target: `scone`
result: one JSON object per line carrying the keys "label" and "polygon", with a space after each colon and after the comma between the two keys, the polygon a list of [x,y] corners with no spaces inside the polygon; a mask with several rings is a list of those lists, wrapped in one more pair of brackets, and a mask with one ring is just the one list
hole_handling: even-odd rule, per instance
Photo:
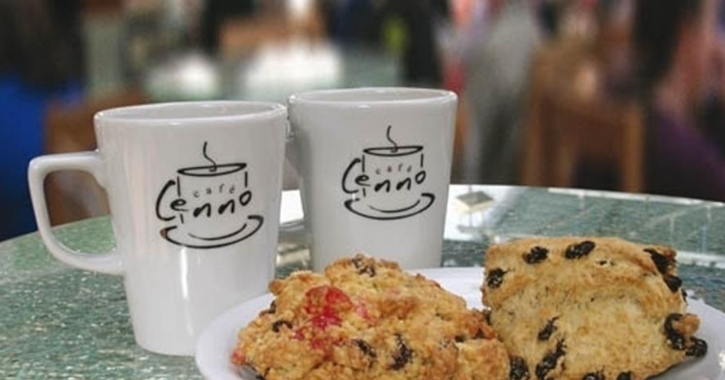
{"label": "scone", "polygon": [[232,362],[254,371],[256,376],[268,380],[331,379],[502,380],[509,378],[509,359],[505,348],[486,321],[486,316],[480,311],[468,310],[464,300],[442,289],[438,284],[419,275],[415,276],[403,273],[397,264],[358,255],[353,258],[340,260],[327,267],[323,275],[305,271],[293,273],[288,279],[272,281],[270,289],[277,299],[239,334],[237,346],[232,355]]}
{"label": "scone", "polygon": [[533,379],[540,380],[643,380],[660,373],[690,357],[703,357],[708,349],[705,342],[693,336],[699,326],[699,317],[686,313],[686,298],[676,273],[675,252],[665,247],[634,244],[617,238],[563,238],[529,238],[491,247],[486,258],[487,273],[483,286],[483,302],[491,308],[490,322],[506,346],[512,358],[511,380]]}

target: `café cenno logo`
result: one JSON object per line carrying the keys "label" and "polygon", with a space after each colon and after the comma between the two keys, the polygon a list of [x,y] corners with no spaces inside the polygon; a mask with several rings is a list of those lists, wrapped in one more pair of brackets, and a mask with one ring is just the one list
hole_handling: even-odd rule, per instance
{"label": "caf\u00e9 cenno logo", "polygon": [[201,155],[208,161],[209,165],[190,167],[177,170],[175,178],[168,180],[160,191],[156,200],[156,217],[167,225],[160,230],[160,235],[169,242],[181,246],[200,249],[210,249],[228,246],[248,239],[260,229],[264,222],[263,216],[249,213],[254,197],[249,182],[249,169],[246,163],[237,163],[217,164],[207,153],[208,143],[204,142]]}
{"label": "caf\u00e9 cenno logo", "polygon": [[427,175],[425,168],[425,156],[423,146],[417,145],[400,146],[391,138],[392,126],[387,126],[386,136],[391,146],[370,147],[363,150],[361,156],[353,159],[347,167],[342,178],[342,188],[344,192],[351,195],[350,199],[345,200],[344,205],[349,211],[362,217],[378,220],[393,220],[411,217],[427,210],[436,201],[433,193],[423,192]]}

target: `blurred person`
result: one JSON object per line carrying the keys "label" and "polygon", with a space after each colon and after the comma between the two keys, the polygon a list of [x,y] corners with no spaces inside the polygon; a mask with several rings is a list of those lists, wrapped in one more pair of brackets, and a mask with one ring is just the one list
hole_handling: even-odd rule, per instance
{"label": "blurred person", "polygon": [[386,5],[388,15],[399,19],[405,29],[405,36],[402,58],[403,80],[406,85],[429,87],[440,87],[442,83],[442,67],[438,41],[436,37],[436,25],[440,20],[449,18],[449,11],[446,1],[438,0],[387,0]]}
{"label": "blurred person", "polygon": [[721,154],[725,157],[725,1],[718,1],[717,38],[715,49],[716,53],[713,56],[713,68],[715,78],[721,78],[712,82],[720,83],[720,87],[711,92],[708,97],[703,111],[701,114],[700,123],[705,129],[709,137],[713,138]]}
{"label": "blurred person", "polygon": [[558,32],[560,13],[562,6],[562,0],[542,0],[539,9],[538,15],[541,21],[543,29],[548,36],[555,36]]}
{"label": "blurred person", "polygon": [[518,163],[523,141],[523,117],[529,70],[532,54],[542,41],[543,35],[537,20],[536,2],[531,0],[491,0],[493,12],[484,36],[477,41],[468,64],[465,97],[468,101],[469,125],[464,145],[461,179],[467,183],[512,184],[518,180]]}
{"label": "blurred person", "polygon": [[638,0],[635,11],[634,38],[634,51],[637,55],[639,67],[638,77],[642,85],[642,96],[649,110],[646,180],[649,192],[670,195],[725,201],[725,159],[711,137],[706,134],[708,121],[698,118],[708,94],[708,86],[714,81],[713,53],[718,51],[715,39],[716,12],[717,0]]}
{"label": "blurred person", "polygon": [[391,54],[400,57],[402,81],[406,86],[441,87],[443,80],[442,66],[437,37],[437,26],[450,17],[449,0],[319,0],[319,7],[326,24],[326,30],[333,39],[344,46],[379,48],[383,47]]}
{"label": "blurred person", "polygon": [[80,79],[82,74],[80,26],[78,17],[80,8],[80,1],[65,1],[61,3],[49,0],[0,0],[0,241],[36,229],[27,183],[27,167],[30,159],[43,153],[44,139],[43,130],[46,107],[52,102],[70,101],[80,93]]}
{"label": "blurred person", "polygon": [[325,14],[327,33],[338,42],[344,44],[368,44],[373,45],[377,43],[377,31],[380,15],[377,13],[382,6],[369,0],[320,0],[322,12]]}

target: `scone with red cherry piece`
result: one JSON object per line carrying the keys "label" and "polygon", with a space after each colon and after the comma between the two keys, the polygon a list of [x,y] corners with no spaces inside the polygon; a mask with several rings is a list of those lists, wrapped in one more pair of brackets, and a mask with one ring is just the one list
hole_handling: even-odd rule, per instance
{"label": "scone with red cherry piece", "polygon": [[490,322],[511,354],[511,380],[644,380],[692,357],[700,357],[706,354],[708,344],[694,336],[700,322],[697,316],[686,312],[686,300],[676,273],[675,252],[667,247],[634,244],[617,238],[562,237],[558,238],[528,238],[490,247],[486,259],[487,272],[483,287],[483,302],[492,308]]}
{"label": "scone with red cherry piece", "polygon": [[269,380],[326,379],[435,380],[507,380],[509,376],[509,358],[504,346],[497,338],[482,312],[468,309],[463,299],[442,289],[439,284],[422,276],[406,274],[394,263],[358,255],[353,258],[336,261],[321,274],[304,271],[294,273],[286,279],[273,281],[269,287],[276,298],[271,305],[239,333],[237,345],[232,355],[232,362],[254,372],[257,377]]}

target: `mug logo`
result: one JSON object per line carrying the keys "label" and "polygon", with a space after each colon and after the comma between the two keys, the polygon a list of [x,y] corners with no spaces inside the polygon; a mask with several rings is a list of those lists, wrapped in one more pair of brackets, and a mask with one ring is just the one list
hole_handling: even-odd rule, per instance
{"label": "mug logo", "polygon": [[248,213],[253,197],[253,192],[249,185],[249,169],[246,163],[217,164],[207,153],[208,142],[203,142],[202,155],[211,165],[188,167],[177,170],[176,177],[167,181],[156,198],[156,217],[167,225],[159,231],[162,237],[171,243],[181,246],[200,249],[220,248],[244,241],[254,235],[261,227],[264,222],[263,216]]}
{"label": "mug logo", "polygon": [[342,179],[342,188],[344,192],[353,196],[344,202],[344,206],[353,213],[362,217],[378,220],[395,220],[411,217],[427,210],[435,202],[435,194],[420,191],[425,185],[426,177],[424,147],[420,145],[399,146],[391,137],[392,126],[388,125],[385,136],[392,146],[371,147],[363,149],[361,156],[353,159],[344,172]]}

